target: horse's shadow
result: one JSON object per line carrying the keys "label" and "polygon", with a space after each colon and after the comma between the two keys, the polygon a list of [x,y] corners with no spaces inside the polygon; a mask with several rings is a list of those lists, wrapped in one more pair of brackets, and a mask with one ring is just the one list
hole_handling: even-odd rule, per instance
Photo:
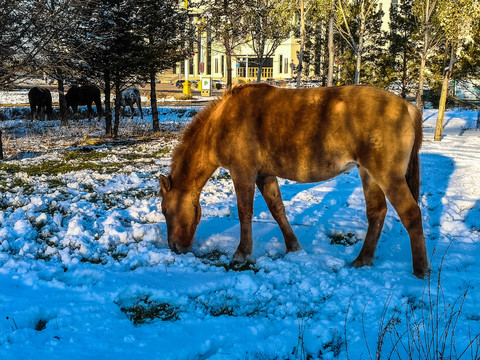
{"label": "horse's shadow", "polygon": [[[280,180],[280,187],[288,218],[303,247],[309,252],[322,251],[317,247],[332,244],[339,240],[340,244],[347,245],[363,240],[368,226],[365,210],[365,202],[360,178],[357,169],[324,182],[304,184]],[[450,179],[455,167],[454,159],[438,154],[421,154],[422,183],[420,205],[423,216],[426,237],[436,241],[440,235],[440,223],[444,208],[442,201],[446,193]],[[230,216],[220,218],[204,217],[197,231],[197,247],[210,251],[212,246],[222,248],[228,252],[234,252],[239,241],[240,229],[236,204],[234,201],[230,205]],[[254,201],[253,227],[255,255],[262,255],[273,247],[276,254],[281,254],[284,250],[283,237],[280,229],[271,215],[258,189]]]}
{"label": "horse's shadow", "polygon": [[[313,251],[312,246],[319,237],[329,237],[335,233],[343,233],[346,215],[357,211],[357,205],[353,211],[348,204],[350,196],[357,190],[361,191],[361,183],[357,170],[351,170],[350,172],[330,180],[317,183],[299,183],[279,179],[280,188],[285,206],[288,219],[301,244],[308,252]],[[197,231],[195,246],[208,252],[212,247],[218,247],[229,253],[235,250],[240,238],[240,227],[236,202],[229,204],[231,214],[227,217],[204,217],[201,222]],[[258,189],[255,194],[253,220],[254,256],[268,253],[275,257],[285,253],[285,246],[283,242],[283,236],[279,227],[270,212]],[[361,208],[360,213],[366,219],[363,202],[358,204]],[[363,223],[357,228],[364,228],[367,223]]]}

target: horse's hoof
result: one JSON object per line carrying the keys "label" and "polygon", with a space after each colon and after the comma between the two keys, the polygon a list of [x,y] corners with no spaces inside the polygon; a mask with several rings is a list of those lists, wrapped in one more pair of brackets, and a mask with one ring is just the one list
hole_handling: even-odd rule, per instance
{"label": "horse's hoof", "polygon": [[431,273],[431,270],[429,266],[427,266],[426,269],[420,269],[422,270],[416,269],[414,269],[414,276],[415,276],[420,279],[424,279],[430,277]]}
{"label": "horse's hoof", "polygon": [[302,249],[300,244],[297,241],[297,243],[287,247],[286,253],[295,252],[300,251]]}
{"label": "horse's hoof", "polygon": [[246,262],[251,261],[251,256],[250,254],[246,254],[237,250],[234,254],[233,256],[232,263],[237,264],[241,264]]}
{"label": "horse's hoof", "polygon": [[373,266],[373,261],[372,259],[356,258],[350,265],[351,267],[358,268],[365,266]]}

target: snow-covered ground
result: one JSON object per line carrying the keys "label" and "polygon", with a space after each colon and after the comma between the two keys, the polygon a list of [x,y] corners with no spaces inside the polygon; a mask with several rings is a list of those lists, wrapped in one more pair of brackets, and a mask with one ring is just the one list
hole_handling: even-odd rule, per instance
{"label": "snow-covered ground", "polygon": [[[355,269],[348,266],[360,250],[367,225],[360,179],[356,170],[320,184],[302,184],[280,180],[286,211],[304,250],[286,255],[281,233],[258,192],[254,203],[254,262],[238,269],[229,264],[240,234],[233,184],[225,170],[219,170],[206,185],[201,196],[203,213],[191,254],[175,255],[167,246],[165,223],[156,194],[159,173],[167,174],[171,150],[178,141],[175,132],[186,118],[163,112],[164,128],[175,130],[164,137],[139,137],[148,130],[150,118],[121,121],[123,141],[98,142],[103,124],[84,121],[72,122],[68,128],[60,128],[57,122],[33,122],[21,119],[0,122],[4,135],[5,160],[0,165],[0,359],[374,359],[378,341],[382,346],[382,358],[405,358],[410,345],[413,359],[428,358],[424,352],[437,350],[446,343],[445,355],[460,354],[480,331],[480,132],[476,130],[477,112],[463,110],[447,111],[444,140],[432,142],[436,110],[425,110],[425,140],[421,151],[422,173],[421,206],[432,267],[431,282],[413,277],[408,235],[390,206],[373,267]],[[472,359],[478,356],[478,338],[461,359]]]}

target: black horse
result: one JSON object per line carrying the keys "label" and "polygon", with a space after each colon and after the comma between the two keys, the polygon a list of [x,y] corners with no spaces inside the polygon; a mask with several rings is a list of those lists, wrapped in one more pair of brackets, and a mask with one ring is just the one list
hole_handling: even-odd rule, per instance
{"label": "black horse", "polygon": [[93,85],[84,85],[79,87],[77,86],[72,86],[68,91],[65,97],[67,107],[67,111],[71,107],[74,113],[76,113],[78,105],[86,105],[88,109],[88,115],[90,120],[92,112],[92,102],[95,103],[96,109],[98,116],[101,116],[102,112],[101,97],[99,88]]}
{"label": "black horse", "polygon": [[28,93],[29,102],[32,116],[32,120],[36,118],[36,114],[40,119],[44,119],[44,114],[51,117],[53,111],[52,106],[52,98],[50,90],[43,88],[37,87],[33,87]]}

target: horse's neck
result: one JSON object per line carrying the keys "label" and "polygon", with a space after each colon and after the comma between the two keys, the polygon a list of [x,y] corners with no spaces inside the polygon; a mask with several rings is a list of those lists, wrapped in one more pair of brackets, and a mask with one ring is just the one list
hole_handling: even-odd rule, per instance
{"label": "horse's neck", "polygon": [[208,140],[210,140],[200,132],[190,139],[191,140],[187,146],[183,146],[180,152],[175,157],[175,162],[172,166],[171,176],[176,186],[183,188],[183,189],[200,193],[201,190],[210,177],[219,165],[212,161],[212,149]]}

